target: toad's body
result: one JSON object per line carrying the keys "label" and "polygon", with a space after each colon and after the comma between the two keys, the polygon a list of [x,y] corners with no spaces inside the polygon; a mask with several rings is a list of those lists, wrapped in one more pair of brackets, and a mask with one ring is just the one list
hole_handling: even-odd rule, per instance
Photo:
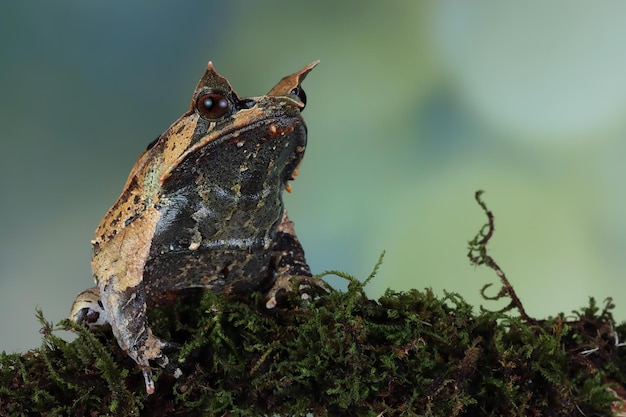
{"label": "toad's body", "polygon": [[109,323],[120,346],[143,368],[148,393],[155,391],[148,362],[152,359],[164,367],[168,361],[162,350],[168,344],[152,334],[146,318],[146,307],[164,302],[179,290],[196,287],[207,288],[220,293],[247,293],[257,290],[266,291],[268,308],[274,307],[281,292],[289,289],[292,277],[301,283],[314,281],[290,221],[283,206],[282,193],[296,173],[306,145],[306,129],[301,112],[305,105],[300,83],[317,62],[285,78],[265,96],[240,99],[227,81],[216,72],[211,63],[195,90],[190,110],[184,114],[142,154],[130,173],[122,194],[100,223],[93,244],[92,270],[98,287],[79,294],[70,317],[76,321],[91,324]]}

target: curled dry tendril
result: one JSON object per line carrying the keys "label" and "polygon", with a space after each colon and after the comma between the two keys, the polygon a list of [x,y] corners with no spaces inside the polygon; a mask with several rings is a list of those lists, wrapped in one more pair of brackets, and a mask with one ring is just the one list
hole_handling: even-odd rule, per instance
{"label": "curled dry tendril", "polygon": [[497,300],[508,296],[511,300],[509,304],[499,311],[506,312],[513,309],[517,309],[521,317],[528,322],[535,323],[536,321],[527,314],[523,306],[514,289],[507,278],[504,272],[495,261],[488,253],[487,249],[487,245],[493,236],[495,229],[493,213],[488,209],[482,198],[483,191],[480,190],[475,193],[475,199],[484,212],[487,217],[487,223],[483,226],[475,237],[469,243],[468,257],[473,265],[485,265],[495,271],[501,282],[502,286],[496,296],[491,297],[485,295],[485,291],[493,284],[488,284],[483,287],[481,291],[483,298],[490,300]]}

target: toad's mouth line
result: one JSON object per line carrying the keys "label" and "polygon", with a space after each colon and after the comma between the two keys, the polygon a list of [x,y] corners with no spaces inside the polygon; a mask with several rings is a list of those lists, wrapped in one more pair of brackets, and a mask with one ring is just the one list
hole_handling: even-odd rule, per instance
{"label": "toad's mouth line", "polygon": [[269,115],[254,121],[256,122],[243,126],[233,126],[226,130],[221,132],[216,136],[207,135],[189,148],[177,158],[176,162],[166,171],[160,177],[160,183],[163,184],[176,168],[181,165],[186,158],[203,148],[207,148],[216,146],[220,144],[229,143],[239,146],[248,140],[244,137],[250,131],[266,129],[267,134],[260,139],[257,137],[254,139],[262,143],[271,143],[274,138],[278,139],[291,134],[300,128],[303,131],[294,135],[298,143],[294,150],[292,160],[297,162],[291,174],[285,181],[285,190],[291,194],[292,188],[289,181],[293,181],[298,174],[299,168],[302,162],[307,142],[306,127],[301,117],[289,117],[289,122],[285,123],[285,116],[275,115]]}

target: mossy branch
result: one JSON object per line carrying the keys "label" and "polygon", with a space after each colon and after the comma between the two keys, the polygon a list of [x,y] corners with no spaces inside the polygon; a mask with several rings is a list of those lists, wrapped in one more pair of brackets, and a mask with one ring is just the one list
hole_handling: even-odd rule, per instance
{"label": "mossy branch", "polygon": [[[191,294],[173,305],[151,310],[151,324],[155,333],[182,346],[169,356],[183,372],[179,379],[157,368],[157,393],[146,396],[141,372],[120,349],[107,328],[95,334],[66,320],[54,326],[37,313],[42,326],[43,342],[41,348],[21,354],[2,354],[0,358],[0,416],[62,415],[229,416],[312,415],[327,416],[574,416],[611,415],[611,408],[626,379],[626,354],[618,341],[626,326],[614,323],[610,299],[600,308],[594,300],[567,320],[562,313],[544,321],[528,317],[504,272],[487,253],[487,245],[494,232],[494,219],[477,192],[476,198],[489,220],[470,245],[470,260],[494,269],[504,286],[499,295],[512,299],[505,310],[476,312],[457,293],[447,292],[439,298],[430,290],[388,291],[376,301],[368,298],[363,287],[374,277],[382,261],[382,254],[371,275],[362,283],[351,275],[336,271],[324,272],[349,280],[347,292],[337,291],[303,305],[294,292],[291,308],[267,310],[259,293],[247,298],[219,297],[210,292]],[[78,338],[69,343],[54,334],[60,329],[76,331]],[[520,316],[507,314],[515,308]]]}

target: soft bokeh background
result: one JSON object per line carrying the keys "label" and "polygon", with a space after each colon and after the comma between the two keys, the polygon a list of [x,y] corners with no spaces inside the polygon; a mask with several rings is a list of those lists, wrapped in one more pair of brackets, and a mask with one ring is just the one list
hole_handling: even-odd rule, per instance
{"label": "soft bokeh background", "polygon": [[37,347],[40,339],[34,310],[38,305],[52,321],[65,317],[76,293],[91,285],[89,242],[96,225],[119,193],[130,167],[143,149],[187,108],[193,88],[210,58],[242,96],[263,94],[279,79],[315,59],[323,61],[304,83],[310,101],[305,113],[310,132],[306,160],[286,202],[315,273],[336,268],[366,278],[382,249],[387,251],[384,265],[368,290],[375,297],[388,287],[399,289],[432,287],[439,295],[445,290],[459,292],[477,306],[497,307],[479,298],[479,288],[497,279],[491,271],[468,265],[465,246],[485,220],[472,198],[475,190],[482,189],[498,225],[491,252],[507,273],[532,316],[543,317],[585,306],[588,296],[615,298],[617,319],[626,319],[623,281],[626,264],[626,191],[623,180],[626,173],[626,3],[526,2],[418,2],[334,1],[294,2],[111,0],[10,1],[0,4],[0,110],[1,131],[0,172],[0,349],[11,351]]}

